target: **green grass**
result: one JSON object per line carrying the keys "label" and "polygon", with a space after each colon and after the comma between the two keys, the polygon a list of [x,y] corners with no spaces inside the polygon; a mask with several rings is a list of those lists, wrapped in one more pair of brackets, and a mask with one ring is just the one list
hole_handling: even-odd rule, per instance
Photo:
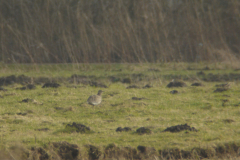
{"label": "green grass", "polygon": [[[0,66],[0,76],[19,75],[23,74],[27,76],[40,77],[40,76],[49,77],[59,77],[64,76],[62,77],[70,76],[73,74],[89,75],[93,75],[100,78],[103,77],[115,75],[122,75],[137,74],[141,73],[147,75],[155,76],[159,76],[160,71],[161,75],[178,75],[187,76],[196,75],[196,71],[203,69],[207,66],[212,70],[206,70],[204,71],[206,74],[211,73],[215,74],[234,73],[234,69],[239,69],[240,67],[238,64],[224,63],[211,63],[213,64],[205,63],[173,63],[141,64],[128,64],[130,63],[122,64],[63,64],[20,64],[22,65],[16,64],[6,64],[2,63]],[[159,72],[150,71],[148,69],[158,69]]]}
{"label": "green grass", "polygon": [[[53,65],[48,67],[44,65],[30,68],[29,65],[4,65],[6,72],[1,72],[1,76],[5,76],[13,74],[23,74],[29,76],[46,76],[67,77],[73,74],[94,75],[110,86],[104,90],[103,101],[99,106],[90,106],[86,102],[89,95],[96,94],[99,89],[91,86],[77,85],[77,88],[69,88],[65,83],[58,89],[46,88],[42,88],[39,84],[35,90],[27,90],[23,91],[14,89],[22,85],[16,84],[4,87],[9,90],[0,94],[2,95],[0,107],[0,134],[1,146],[5,147],[11,144],[20,143],[28,147],[37,145],[40,146],[50,142],[65,141],[82,146],[89,144],[100,146],[106,146],[112,142],[119,146],[130,146],[135,147],[142,145],[158,149],[171,148],[177,148],[189,150],[195,147],[207,147],[230,142],[240,142],[240,133],[239,124],[240,120],[239,101],[239,82],[232,82],[229,90],[221,93],[214,93],[216,82],[201,82],[206,86],[198,87],[190,87],[191,81],[186,81],[188,87],[176,88],[180,93],[173,95],[168,92],[174,89],[165,87],[170,80],[159,78],[164,75],[169,74],[195,76],[196,70],[186,70],[186,65],[179,66],[177,70],[171,69],[171,64],[162,66],[158,64],[130,65],[131,64],[101,65],[89,65],[83,65],[79,68],[72,65]],[[142,86],[148,83],[152,84],[154,88],[144,89],[125,89],[128,85],[120,82],[112,83],[103,79],[109,75],[126,74],[133,74],[135,73],[141,73],[158,77],[157,79],[152,78],[136,82],[137,85]],[[73,122],[81,123],[89,127],[94,132],[89,134],[71,133],[65,130],[66,124]],[[187,132],[183,131],[178,133],[161,132],[166,128],[171,126],[185,123],[199,130],[198,132]],[[240,73],[226,66],[226,69],[205,71],[216,74],[229,73]],[[148,127],[152,130],[152,134],[138,135],[134,132],[141,127]],[[115,131],[117,127],[131,127],[133,131],[120,133]],[[151,67],[158,68],[161,72],[150,72],[146,70]],[[27,98],[34,99],[33,102],[26,103],[20,102]],[[133,97],[144,97],[147,98],[139,101],[130,99]],[[49,131],[37,131],[42,128],[49,128]],[[228,99],[224,106],[222,104],[222,99]],[[56,110],[55,107],[62,107],[62,110]],[[25,115],[17,115],[20,113],[28,113]],[[122,68],[122,72],[115,71]],[[4,70],[3,65],[0,70]],[[87,68],[85,72],[84,67]]]}

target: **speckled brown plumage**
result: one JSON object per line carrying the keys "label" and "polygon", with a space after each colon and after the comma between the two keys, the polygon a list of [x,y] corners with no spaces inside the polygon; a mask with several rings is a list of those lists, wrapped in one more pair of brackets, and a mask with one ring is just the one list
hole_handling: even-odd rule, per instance
{"label": "speckled brown plumage", "polygon": [[101,90],[99,90],[97,95],[92,95],[88,98],[87,102],[89,103],[87,104],[93,105],[97,105],[101,103],[102,99],[101,95],[103,91]]}

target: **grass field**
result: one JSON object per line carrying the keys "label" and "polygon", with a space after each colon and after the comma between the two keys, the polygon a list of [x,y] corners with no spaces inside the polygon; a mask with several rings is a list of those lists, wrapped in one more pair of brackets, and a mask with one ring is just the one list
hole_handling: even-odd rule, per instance
{"label": "grass field", "polygon": [[[35,84],[35,79],[42,77],[47,77],[49,81],[56,82],[62,85],[58,88],[42,88],[43,83],[37,84],[36,89],[30,90],[15,89],[27,85],[25,84],[13,83],[6,86],[1,86],[8,91],[0,91],[1,98],[0,111],[0,135],[2,154],[7,157],[15,157],[19,153],[14,150],[14,146],[20,146],[29,153],[26,157],[34,159],[32,147],[44,148],[48,155],[53,155],[53,151],[49,150],[51,142],[56,142],[65,141],[78,146],[80,152],[77,158],[82,159],[87,159],[90,155],[86,146],[91,145],[96,146],[103,156],[105,147],[113,143],[117,147],[122,148],[127,147],[136,148],[140,145],[149,148],[153,147],[157,151],[154,155],[154,159],[161,159],[159,150],[177,149],[191,152],[193,148],[199,148],[204,149],[208,157],[215,157],[219,154],[217,148],[226,148],[221,152],[236,157],[230,154],[239,149],[240,135],[240,131],[239,127],[240,123],[240,90],[239,86],[240,74],[240,70],[235,66],[227,64],[194,64],[175,63],[167,64],[163,64],[70,64],[48,65],[8,65],[2,64],[0,67],[0,77],[4,77],[12,75],[24,75],[30,77],[32,84]],[[86,81],[94,81],[105,84],[108,88],[94,87],[84,83],[70,82],[70,77],[74,74],[83,76]],[[161,132],[168,127],[187,123],[190,126],[195,128],[199,131],[183,131],[175,133],[167,132]],[[103,90],[103,102],[98,106],[92,106],[86,103],[86,101],[89,95],[96,94],[99,89]],[[65,126],[73,122],[80,123],[91,128],[91,133],[82,133],[72,132]],[[181,81],[186,83],[187,87],[169,88],[165,87],[173,78],[177,81]],[[226,92],[215,93],[216,88],[215,85],[229,82],[230,86]],[[135,132],[139,127],[145,127],[151,129],[151,134],[146,134],[140,135]],[[132,130],[128,132],[116,132],[117,127],[130,127]],[[200,82],[204,86],[190,86],[195,82]],[[131,85],[135,85],[140,88],[127,89],[125,88]],[[232,150],[226,147],[226,144],[231,144],[235,146]],[[124,79],[128,79],[132,84],[122,83]],[[170,91],[174,90],[178,90],[179,94],[171,94]],[[28,98],[32,100],[26,103],[21,101]],[[148,83],[152,88],[142,88]],[[140,100],[133,100],[132,97],[144,98]],[[201,70],[206,75],[197,75]],[[39,151],[38,158],[42,155]],[[99,155],[99,159],[104,158]],[[215,81],[214,78],[219,77]]]}

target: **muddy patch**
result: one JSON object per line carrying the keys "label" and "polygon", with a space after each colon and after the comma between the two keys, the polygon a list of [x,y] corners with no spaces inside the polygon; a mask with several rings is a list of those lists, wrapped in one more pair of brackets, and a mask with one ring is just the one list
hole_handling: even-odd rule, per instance
{"label": "muddy patch", "polygon": [[90,86],[94,87],[107,88],[109,88],[104,84],[99,82],[91,81],[89,83]]}
{"label": "muddy patch", "polygon": [[216,88],[218,89],[214,90],[214,93],[223,92],[228,90],[228,88]]}
{"label": "muddy patch", "polygon": [[53,82],[52,83],[50,82],[46,83],[41,87],[44,88],[56,88],[60,87],[60,84]]}
{"label": "muddy patch", "polygon": [[69,111],[73,111],[74,109],[74,108],[70,106],[71,107],[65,107],[67,108],[61,107],[54,107],[55,110],[64,111],[65,112]]}
{"label": "muddy patch", "polygon": [[36,86],[32,84],[28,84],[28,85],[21,87],[15,88],[18,90],[29,90],[36,89]]}
{"label": "muddy patch", "polygon": [[217,87],[222,87],[223,88],[231,86],[230,85],[230,83],[225,83],[223,84],[218,84],[214,86]]}
{"label": "muddy patch", "polygon": [[109,76],[108,79],[113,83],[115,83],[120,81],[122,80],[118,77],[113,76]]}
{"label": "muddy patch", "polygon": [[125,78],[122,80],[122,84],[123,83],[131,84],[132,82],[131,78]]}
{"label": "muddy patch", "polygon": [[170,82],[167,86],[168,88],[177,87],[186,87],[187,86],[184,82],[176,81],[172,81],[174,82]]}
{"label": "muddy patch", "polygon": [[21,101],[19,101],[25,103],[34,102],[34,99],[31,99],[27,98],[25,99],[24,99]]}
{"label": "muddy patch", "polygon": [[131,85],[125,88],[128,89],[139,89],[141,88],[136,85]]}
{"label": "muddy patch", "polygon": [[[62,83],[62,82],[78,84],[90,85],[96,87],[106,88],[107,86],[98,81],[99,80],[107,80],[113,83],[118,82],[120,82],[128,84],[135,82],[135,83],[140,81],[152,79],[153,80],[160,77],[165,79],[186,80],[200,80],[198,79],[208,82],[217,82],[236,81],[240,80],[240,73],[218,74],[209,73],[207,74],[202,71],[198,71],[196,75],[178,75],[174,74],[154,76],[145,75],[141,73],[139,74],[125,74],[119,73],[116,75],[103,77],[105,76],[99,77],[94,76],[96,75],[91,75],[89,76],[73,74],[72,76],[68,77],[30,77],[23,75],[18,75],[20,76],[13,75],[2,77],[0,77],[0,86],[9,85],[16,83],[24,85],[30,84],[35,85],[41,85],[46,83],[57,82]],[[179,85],[175,83],[173,84],[168,84],[173,87],[182,87],[180,86],[182,85],[178,86]],[[25,86],[21,88],[23,90],[32,88]],[[142,88],[148,88],[152,87],[149,84]],[[54,87],[55,89],[55,86],[51,86]]]}
{"label": "muddy patch", "polygon": [[49,131],[51,129],[47,128],[42,128],[38,129],[34,129],[37,131]]}
{"label": "muddy patch", "polygon": [[142,100],[147,98],[144,97],[140,98],[136,97],[132,97],[132,100]]}
{"label": "muddy patch", "polygon": [[149,68],[148,71],[153,72],[159,72],[161,71],[157,68]]}
{"label": "muddy patch", "polygon": [[232,73],[228,74],[215,74],[209,73],[209,74],[203,77],[202,80],[209,82],[221,82],[225,81],[225,82],[229,81],[233,81],[236,80],[234,81],[240,80],[240,74],[236,74]]}
{"label": "muddy patch", "polygon": [[232,119],[231,119],[224,119],[223,122],[226,123],[232,123],[236,121]]}
{"label": "muddy patch", "polygon": [[73,74],[68,80],[69,83],[80,84],[89,84],[89,78],[87,76],[83,75],[81,75]]}
{"label": "muddy patch", "polygon": [[180,125],[172,126],[165,129],[163,132],[167,132],[167,131],[175,133],[173,132],[179,132],[184,130],[193,131],[197,131],[195,132],[199,131],[193,127],[188,126],[190,125],[184,124],[183,126],[182,124]]}
{"label": "muddy patch", "polygon": [[205,86],[201,83],[197,82],[196,83],[192,83],[191,86]]}
{"label": "muddy patch", "polygon": [[107,94],[112,97],[119,94],[118,92],[110,92],[112,93]]}
{"label": "muddy patch", "polygon": [[73,124],[67,124],[65,128],[67,130],[70,132],[87,133],[90,133],[90,128],[82,124],[79,124],[75,122],[71,123]]}
{"label": "muddy patch", "polygon": [[195,74],[198,76],[205,76],[206,74],[202,71],[198,72]]}
{"label": "muddy patch", "polygon": [[142,88],[144,89],[150,88],[154,87],[149,84],[148,84],[146,85],[143,87]]}
{"label": "muddy patch", "polygon": [[55,110],[64,110],[64,108],[62,107],[54,107]]}
{"label": "muddy patch", "polygon": [[180,93],[176,90],[173,90],[169,92],[172,94],[176,94]]}
{"label": "muddy patch", "polygon": [[143,127],[141,127],[137,129],[136,132],[136,133],[140,135],[147,134],[151,134],[152,132],[149,128]]}
{"label": "muddy patch", "polygon": [[127,127],[121,128],[123,127],[118,127],[116,130],[116,132],[127,132],[133,130],[129,127]]}
{"label": "muddy patch", "polygon": [[0,80],[0,86],[6,85],[10,85],[16,83],[23,83],[30,82],[31,80],[30,78],[23,75],[18,76],[12,75],[5,77],[1,77]]}
{"label": "muddy patch", "polygon": [[25,116],[29,113],[24,112],[20,112],[15,114],[22,116]]}

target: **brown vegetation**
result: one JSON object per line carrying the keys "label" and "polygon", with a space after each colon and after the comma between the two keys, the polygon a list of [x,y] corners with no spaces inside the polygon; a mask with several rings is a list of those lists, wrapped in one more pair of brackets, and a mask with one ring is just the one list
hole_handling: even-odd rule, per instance
{"label": "brown vegetation", "polygon": [[88,152],[84,154],[83,147],[81,148],[75,144],[71,144],[65,141],[59,142],[53,142],[45,145],[45,147],[32,147],[30,150],[22,146],[18,145],[10,147],[8,150],[1,150],[0,153],[1,158],[12,160],[16,157],[20,160],[26,159],[31,160],[39,159],[42,160],[49,160],[53,159],[64,160],[80,160],[84,159],[87,160],[110,159],[122,159],[130,160],[148,159],[165,160],[194,159],[192,160],[199,159],[233,159],[239,156],[239,145],[232,143],[219,144],[215,147],[201,148],[194,148],[191,150],[181,150],[177,148],[158,150],[152,147],[148,147],[139,145],[137,149],[133,147],[117,147],[114,143],[110,144],[105,147],[97,147],[93,145],[85,145],[84,148]]}
{"label": "brown vegetation", "polygon": [[144,0],[120,0],[116,1],[108,0],[90,0],[86,1],[74,0],[38,0],[34,1],[26,0],[9,0],[7,1],[0,1],[0,25],[1,29],[0,38],[1,42],[0,49],[0,61],[5,62],[44,63],[81,62],[101,62],[105,63],[116,62],[164,62],[173,61],[177,62],[182,61],[188,62],[199,61],[231,61],[239,56],[240,32],[240,3],[236,0],[213,0],[209,1],[195,0],[194,1],[182,0],[175,1],[155,0],[148,1]]}

